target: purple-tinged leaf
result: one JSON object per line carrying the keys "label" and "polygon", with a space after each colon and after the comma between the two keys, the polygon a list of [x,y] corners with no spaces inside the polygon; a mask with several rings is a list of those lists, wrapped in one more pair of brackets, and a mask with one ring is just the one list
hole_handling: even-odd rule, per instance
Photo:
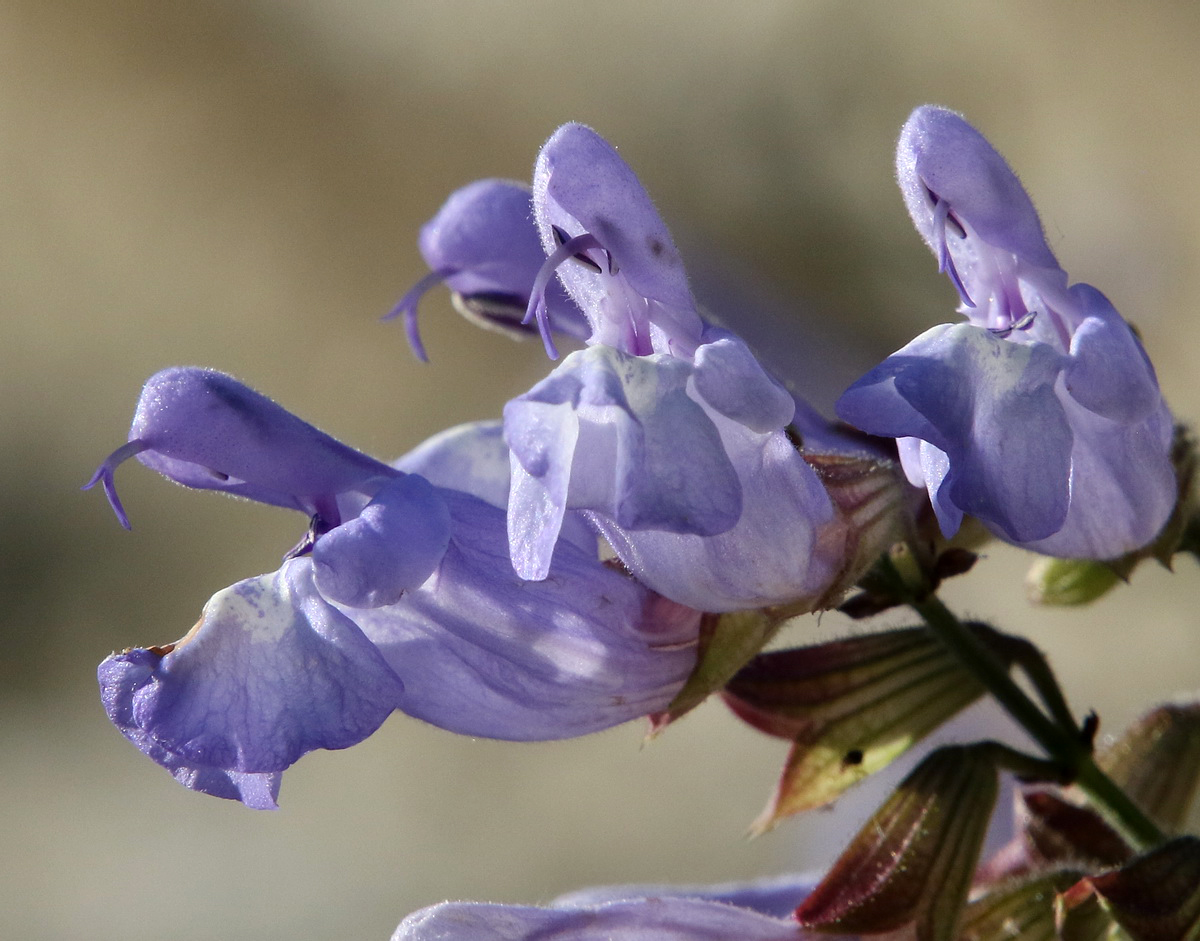
{"label": "purple-tinged leaf", "polygon": [[1068,906],[1085,903],[1089,894],[1094,894],[1109,914],[1133,941],[1192,941],[1200,937],[1200,838],[1189,836],[1175,839],[1140,856],[1120,869],[1083,879],[1068,894]]}
{"label": "purple-tinged leaf", "polygon": [[1143,716],[1097,756],[1097,763],[1144,810],[1167,830],[1177,831],[1186,821],[1200,782],[1200,702],[1192,701],[1162,705]]}
{"label": "purple-tinged leaf", "polygon": [[803,927],[845,933],[879,933],[914,924],[917,941],[953,941],[998,791],[995,744],[979,743],[974,745],[945,747],[933,752],[909,775],[857,835],[816,888],[794,913]]}
{"label": "purple-tinged leaf", "polygon": [[1094,810],[1074,804],[1049,789],[1029,789],[1019,795],[1025,810],[1024,837],[1035,865],[1040,869],[1048,864],[1086,863],[1098,867],[1118,866],[1129,860],[1134,852],[1117,832]]}
{"label": "purple-tinged leaf", "polygon": [[[810,647],[763,653],[747,664],[727,686],[723,697],[735,714],[759,730],[794,742],[780,780],[769,804],[752,828],[755,833],[769,829],[788,816],[826,804],[863,778],[878,771],[982,695],[983,687],[933,635],[919,627],[850,638]],[[979,624],[975,631],[1003,655],[1002,635]]]}

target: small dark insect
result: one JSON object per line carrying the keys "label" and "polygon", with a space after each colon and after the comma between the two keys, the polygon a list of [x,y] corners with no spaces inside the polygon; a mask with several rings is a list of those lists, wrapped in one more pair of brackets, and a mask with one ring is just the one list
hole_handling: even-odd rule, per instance
{"label": "small dark insect", "polygon": [[861,764],[864,759],[864,754],[862,750],[858,749],[850,749],[845,755],[843,759],[843,764],[847,766],[856,766]]}

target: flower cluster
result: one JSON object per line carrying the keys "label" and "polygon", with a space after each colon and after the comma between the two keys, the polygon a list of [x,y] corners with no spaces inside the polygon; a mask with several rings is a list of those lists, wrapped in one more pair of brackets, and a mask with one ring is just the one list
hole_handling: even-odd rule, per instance
{"label": "flower cluster", "polygon": [[[397,305],[420,356],[415,304],[430,284],[445,280],[467,312],[513,328],[534,320],[552,354],[555,333],[585,339],[546,379],[505,406],[503,424],[481,423],[444,433],[389,466],[340,443],[229,376],[201,368],[166,369],[146,382],[127,441],[102,464],[88,486],[101,482],[123,526],[130,525],[113,483],[116,466],[131,457],[186,487],[216,490],[303,512],[310,525],[277,572],[246,580],[213,597],[198,625],[179,642],[115,653],[99,669],[108,716],[135,744],[191,788],[272,807],[280,772],[313,748],[344,748],[371,734],[394,709],[464,734],[523,740],[573,736],[665,710],[696,663],[701,614],[786,604],[804,611],[836,596],[868,556],[854,511],[839,504],[788,432],[797,404],[736,336],[705,324],[696,310],[677,249],[637,178],[609,144],[588,128],[567,124],[542,148],[531,193],[518,185],[486,180],[460,190],[423,230],[420,245],[435,271]],[[601,560],[602,540],[622,565]]]}
{"label": "flower cluster", "polygon": [[[968,567],[920,524],[935,517],[945,540],[972,516],[1000,539],[1058,558],[1113,561],[1158,538],[1184,489],[1172,462],[1172,422],[1140,340],[1101,293],[1084,283],[1069,286],[1018,178],[983,137],[954,112],[923,106],[904,125],[897,160],[900,187],[914,222],[958,292],[966,322],[931,328],[852,385],[836,406],[846,428],[823,424],[766,369],[743,339],[701,315],[675,242],[631,168],[597,132],[575,123],[557,129],[538,154],[531,186],[486,179],[459,189],[420,233],[419,247],[431,271],[395,305],[418,359],[427,360],[416,315],[422,296],[442,282],[469,320],[509,334],[539,336],[555,365],[541,381],[503,406],[502,418],[449,429],[389,464],[342,444],[226,374],[203,368],[168,368],[146,381],[128,437],[92,476],[128,529],[114,473],[130,457],[176,482],[302,512],[308,525],[277,571],[246,579],[216,594],[180,641],[114,653],[98,669],[107,715],[137,747],[189,788],[261,808],[275,807],[282,772],[309,750],[357,744],[396,710],[457,733],[523,741],[572,737],[645,716],[659,729],[716,690],[746,723],[793,742],[792,756],[764,825],[824,802],[886,763],[986,691],[961,657],[1027,669],[1056,722],[1040,741],[1076,761],[1088,735],[1044,681],[1034,648],[983,625],[966,625],[957,648],[916,627],[791,651],[760,651],[787,618],[838,605],[852,585],[864,588],[844,609],[862,615],[899,603],[921,608],[941,578]],[[1028,772],[1028,761],[991,742],[933,753],[906,781],[826,880],[673,892],[657,887],[571,897],[544,909],[447,903],[408,918],[397,939],[503,937],[800,938],[796,921],[823,930],[943,937],[963,907],[1002,767]]]}

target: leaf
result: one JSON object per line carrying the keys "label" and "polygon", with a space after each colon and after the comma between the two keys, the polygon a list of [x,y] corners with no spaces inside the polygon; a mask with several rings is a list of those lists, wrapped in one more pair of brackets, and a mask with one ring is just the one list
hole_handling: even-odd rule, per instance
{"label": "leaf", "polygon": [[1200,838],[1188,836],[1178,838],[1140,856],[1120,869],[1082,880],[1101,901],[1114,920],[1136,941],[1192,941],[1200,937]]}
{"label": "leaf", "polygon": [[779,628],[784,619],[768,610],[757,609],[728,613],[703,615],[700,626],[698,662],[683,687],[665,711],[651,716],[650,736],[654,735],[701,703],[713,692],[721,688],[750,660],[758,654]]}
{"label": "leaf", "polygon": [[[756,657],[729,682],[723,696],[737,716],[764,732],[794,741],[782,775],[769,805],[751,829],[761,833],[786,817],[827,803],[866,776],[876,772],[983,694],[984,688],[934,636],[921,627],[861,636],[811,647],[765,653]],[[972,627],[1002,653],[1001,635],[980,624]]]}
{"label": "leaf", "polygon": [[1082,874],[1074,871],[1064,870],[1009,884],[991,890],[970,903],[964,911],[958,941],[1053,941],[1057,938],[1056,915],[1056,900],[1059,894],[1078,882]]}
{"label": "leaf", "polygon": [[1159,706],[1134,723],[1117,741],[1097,756],[1097,763],[1138,805],[1167,830],[1178,831],[1186,821],[1200,781],[1200,702],[1182,702]]}
{"label": "leaf", "polygon": [[998,790],[995,750],[993,743],[943,747],[929,755],[902,783],[862,829],[819,884],[794,913],[802,927],[846,933],[879,933],[915,923],[917,941],[953,941]]}
{"label": "leaf", "polygon": [[1134,851],[1114,829],[1094,810],[1074,804],[1052,791],[1038,789],[1021,791],[1020,797],[1026,809],[1025,838],[1033,858],[1041,864],[1070,863],[1088,863],[1098,868],[1122,865],[1134,855]]}

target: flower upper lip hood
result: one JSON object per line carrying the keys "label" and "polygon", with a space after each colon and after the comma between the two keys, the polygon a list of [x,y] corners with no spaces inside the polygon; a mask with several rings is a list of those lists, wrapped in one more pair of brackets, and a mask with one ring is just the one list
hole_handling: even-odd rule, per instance
{"label": "flower upper lip hood", "polygon": [[927,106],[916,109],[902,131],[897,152],[897,177],[912,219],[960,295],[964,323],[931,328],[852,385],[837,403],[840,417],[868,433],[898,438],[902,464],[911,482],[927,489],[944,534],[953,535],[966,513],[977,517],[1000,538],[1051,555],[1109,559],[1145,546],[1159,532],[1173,508],[1177,491],[1169,457],[1172,423],[1149,360],[1136,336],[1103,294],[1086,283],[1071,285],[1047,245],[1035,209],[1014,173],[980,133],[953,111]]}
{"label": "flower upper lip hood", "polygon": [[127,441],[102,463],[84,489],[101,483],[123,526],[130,528],[112,479],[117,465],[135,455],[140,462],[187,487],[216,490],[317,516],[330,528],[340,523],[339,495],[354,492],[369,497],[385,483],[402,475],[392,468],[337,441],[231,377],[211,369],[176,367],[157,372],[144,384]]}
{"label": "flower upper lip hood", "polygon": [[[477,323],[513,334],[530,332],[533,328],[522,323],[531,288],[545,257],[532,221],[531,196],[529,186],[500,179],[483,179],[467,185],[454,192],[420,231],[418,246],[431,272],[404,295],[385,319],[403,316],[411,347],[420,360],[428,360],[419,332],[417,316],[419,300],[432,286],[445,281],[460,311]],[[588,326],[580,311],[557,283],[548,287],[546,294],[547,315],[554,330],[582,339],[588,332]]]}
{"label": "flower upper lip hood", "polygon": [[[534,169],[533,200],[539,235],[548,258],[538,281],[544,285],[555,270],[567,290],[585,314],[593,331],[589,343],[601,343],[638,356],[661,351],[687,357],[699,343],[703,325],[696,310],[680,255],[666,227],[634,172],[599,134],[582,124],[570,123],[559,128],[541,149]],[[574,256],[586,262],[580,265],[565,265],[561,262]],[[538,298],[536,290],[530,313],[537,309]]]}
{"label": "flower upper lip hood", "polygon": [[126,444],[110,454],[83,489],[101,483],[123,527],[130,524],[115,490],[114,469],[131,456],[167,477],[188,487],[217,490],[268,504],[299,510],[311,518],[310,532],[288,555],[313,554],[323,591],[339,602],[361,606],[391,604],[407,589],[422,583],[439,561],[449,541],[449,513],[425,480],[404,474],[337,441],[231,377],[211,369],[180,367],[159,371],[144,384]]}
{"label": "flower upper lip hood", "polygon": [[964,240],[948,243],[944,226],[968,224],[986,244],[1020,257],[1025,263],[1049,269],[1058,269],[1058,262],[1045,241],[1042,227],[1030,197],[1003,157],[993,149],[984,137],[958,114],[943,108],[927,106],[916,109],[903,127],[896,153],[897,181],[915,226],[940,260],[949,252],[968,248]]}

